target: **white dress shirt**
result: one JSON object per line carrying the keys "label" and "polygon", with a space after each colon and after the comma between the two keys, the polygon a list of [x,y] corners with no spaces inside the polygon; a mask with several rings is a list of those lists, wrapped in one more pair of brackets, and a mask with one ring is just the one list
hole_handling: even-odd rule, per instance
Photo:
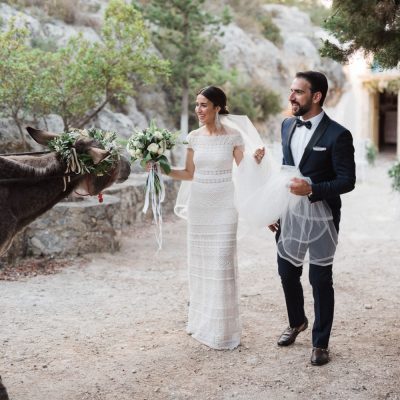
{"label": "white dress shirt", "polygon": [[[304,126],[296,127],[292,137],[290,146],[293,157],[294,162],[296,167],[298,167],[306,147],[317,127],[325,114],[323,110],[321,113],[306,121],[310,121],[312,124],[311,128],[309,129]],[[300,117],[301,121],[304,118]]]}

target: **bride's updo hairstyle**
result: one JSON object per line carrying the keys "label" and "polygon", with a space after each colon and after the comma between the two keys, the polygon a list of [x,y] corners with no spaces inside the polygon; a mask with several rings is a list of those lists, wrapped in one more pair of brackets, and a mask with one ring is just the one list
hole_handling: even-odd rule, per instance
{"label": "bride's updo hairstyle", "polygon": [[224,92],[219,88],[215,86],[207,86],[199,91],[196,95],[202,95],[212,102],[215,107],[219,106],[220,108],[219,114],[229,114],[229,112],[227,108],[227,98]]}

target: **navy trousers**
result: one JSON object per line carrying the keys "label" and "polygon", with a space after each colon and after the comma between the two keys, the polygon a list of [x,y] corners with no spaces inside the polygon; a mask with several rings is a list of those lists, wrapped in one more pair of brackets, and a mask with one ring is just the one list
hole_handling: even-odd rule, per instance
{"label": "navy trousers", "polygon": [[[329,341],[334,315],[334,293],[332,271],[332,265],[326,266],[321,266],[310,264],[309,271],[309,281],[312,287],[314,302],[314,313],[315,317],[312,332],[312,339],[313,347],[328,348]],[[289,323],[290,327],[297,327],[303,324],[305,319],[303,289],[301,282],[303,267],[297,267],[292,264],[278,255],[278,271],[281,278],[287,308]],[[340,210],[332,210],[334,226],[339,234],[340,214]],[[280,228],[276,235],[276,241],[278,241],[280,233]]]}
{"label": "navy trousers", "polygon": [[[312,331],[312,339],[313,347],[328,348],[334,313],[334,293],[332,275],[332,265],[328,266],[321,266],[310,264],[309,273],[309,280],[313,290],[315,318]],[[304,323],[305,318],[303,290],[301,282],[303,267],[297,267],[292,264],[278,255],[278,271],[280,275],[285,297],[290,327],[297,327]]]}

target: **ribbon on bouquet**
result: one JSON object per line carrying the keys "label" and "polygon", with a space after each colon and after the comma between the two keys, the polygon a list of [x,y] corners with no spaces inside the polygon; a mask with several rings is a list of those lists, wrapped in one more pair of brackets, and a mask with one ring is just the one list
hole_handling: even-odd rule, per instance
{"label": "ribbon on bouquet", "polygon": [[165,196],[165,187],[162,176],[159,163],[157,162],[152,162],[146,184],[145,200],[143,209],[143,213],[146,213],[149,207],[150,203],[152,208],[153,218],[156,228],[155,234],[158,245],[158,250],[162,249],[162,211],[161,204],[164,200]]}

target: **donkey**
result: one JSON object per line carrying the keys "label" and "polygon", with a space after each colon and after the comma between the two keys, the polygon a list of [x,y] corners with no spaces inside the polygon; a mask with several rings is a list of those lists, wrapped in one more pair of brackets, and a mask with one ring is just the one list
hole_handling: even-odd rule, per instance
{"label": "donkey", "polygon": [[[7,155],[0,156],[0,255],[4,254],[10,246],[15,235],[35,219],[50,209],[57,203],[74,191],[80,194],[97,195],[115,182],[119,183],[125,181],[130,173],[130,162],[121,155],[113,164],[107,173],[101,176],[86,173],[66,173],[68,166],[56,152],[41,152],[39,153],[30,153]],[[103,149],[96,140],[83,136],[77,138],[73,146],[77,154],[85,154],[91,157],[95,166],[109,156],[109,152]],[[50,140],[57,138],[56,134],[28,127],[27,130],[31,137],[38,143],[46,146]]]}

